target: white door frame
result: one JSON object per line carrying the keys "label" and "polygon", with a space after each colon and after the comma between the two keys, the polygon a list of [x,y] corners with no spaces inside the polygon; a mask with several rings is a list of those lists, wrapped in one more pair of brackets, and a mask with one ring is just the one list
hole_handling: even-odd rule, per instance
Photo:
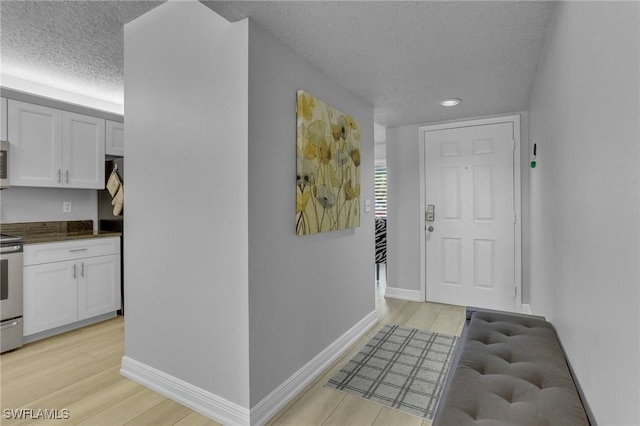
{"label": "white door frame", "polygon": [[427,301],[426,286],[426,253],[425,212],[426,208],[425,179],[425,133],[429,131],[450,129],[473,126],[504,123],[513,123],[514,137],[513,167],[515,220],[514,229],[514,281],[516,289],[516,294],[514,298],[514,311],[518,312],[522,311],[522,250],[521,243],[522,239],[521,212],[521,170],[520,147],[521,143],[520,124],[520,114],[504,116],[469,120],[420,126],[418,130],[419,156],[420,165],[419,169],[420,177],[420,218],[418,232],[420,236],[420,284],[421,300]]}

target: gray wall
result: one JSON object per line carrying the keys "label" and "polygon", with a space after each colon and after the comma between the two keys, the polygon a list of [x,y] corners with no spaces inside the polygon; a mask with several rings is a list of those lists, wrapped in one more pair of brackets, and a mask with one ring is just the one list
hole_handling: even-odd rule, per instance
{"label": "gray wall", "polygon": [[[388,249],[388,267],[387,286],[395,288],[420,292],[420,233],[423,228],[423,215],[420,211],[420,182],[419,127],[428,123],[387,128],[386,134],[387,158],[388,212],[388,233],[387,237]],[[522,238],[522,303],[529,303],[529,242],[530,238],[529,219],[529,170],[530,151],[528,133],[528,113],[519,111],[521,130],[521,184]],[[469,117],[471,119],[488,117]]]}
{"label": "gray wall", "polygon": [[125,26],[125,100],[127,163],[127,211],[125,249],[128,257],[125,266],[127,313],[125,324],[125,356],[171,375],[245,408],[249,409],[248,214],[247,118],[248,104],[248,20],[231,24],[200,3],[171,1],[163,4]]}
{"label": "gray wall", "polygon": [[419,231],[421,227],[419,167],[418,134],[418,124],[393,128],[387,128],[386,134],[387,158],[387,266],[387,286],[420,292],[420,238]]}
{"label": "gray wall", "polygon": [[554,324],[598,423],[602,425],[639,425],[640,377],[640,237],[639,216],[640,176],[639,147],[640,5],[636,2],[560,2],[548,37],[547,44],[530,101],[530,141],[538,144],[538,166],[531,175],[532,269],[531,304],[534,312],[546,315]]}
{"label": "gray wall", "polygon": [[373,108],[344,90],[259,27],[247,20],[231,25],[197,2],[169,2],[125,26],[125,47],[127,139],[127,212],[125,249],[129,256],[125,272],[128,311],[125,332],[125,355],[247,408],[255,405],[374,309],[374,236],[373,213],[362,213],[360,228],[298,238],[295,232],[295,180],[296,90],[303,88],[358,120],[362,129],[362,198],[373,199]]}
{"label": "gray wall", "polygon": [[[95,190],[50,188],[11,187],[0,192],[0,223],[47,221],[92,220],[97,221],[97,199]],[[63,202],[72,202],[72,212],[63,214]]]}
{"label": "gray wall", "polygon": [[362,128],[361,200],[373,198],[373,108],[349,93],[258,26],[251,22],[249,33],[249,275],[251,402],[252,407],[374,309],[374,234],[373,213],[361,213],[361,226],[354,229],[297,237],[295,230],[295,181],[296,91],[301,88],[355,118]]}

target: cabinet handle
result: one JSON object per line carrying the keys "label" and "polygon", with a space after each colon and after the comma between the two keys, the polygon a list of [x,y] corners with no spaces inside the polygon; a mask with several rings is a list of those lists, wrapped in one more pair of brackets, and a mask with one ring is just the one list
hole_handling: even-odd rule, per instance
{"label": "cabinet handle", "polygon": [[83,261],[81,264],[81,277],[84,278],[85,276],[85,265]]}
{"label": "cabinet handle", "polygon": [[66,170],[65,173],[65,178],[67,185],[69,182],[69,170]]}
{"label": "cabinet handle", "polygon": [[75,263],[73,266],[73,279],[77,279],[77,266]]}
{"label": "cabinet handle", "polygon": [[68,250],[73,253],[76,252],[85,251],[89,249],[87,248],[81,248],[77,249],[74,249]]}
{"label": "cabinet handle", "polygon": [[62,183],[61,172],[63,171],[60,169],[58,169],[58,180],[57,178],[58,183]]}
{"label": "cabinet handle", "polygon": [[0,328],[0,330],[3,330],[17,326],[20,323],[19,320],[15,320],[10,323],[2,325]]}

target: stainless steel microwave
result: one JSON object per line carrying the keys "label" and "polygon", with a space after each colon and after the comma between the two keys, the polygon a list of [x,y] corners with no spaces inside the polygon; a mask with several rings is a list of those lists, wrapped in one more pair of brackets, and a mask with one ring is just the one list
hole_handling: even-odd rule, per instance
{"label": "stainless steel microwave", "polygon": [[4,189],[9,188],[9,149],[10,145],[8,141],[0,141],[0,189]]}

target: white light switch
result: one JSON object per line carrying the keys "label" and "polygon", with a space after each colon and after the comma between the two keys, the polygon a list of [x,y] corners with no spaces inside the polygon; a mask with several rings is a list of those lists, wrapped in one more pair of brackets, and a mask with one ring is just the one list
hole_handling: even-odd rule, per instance
{"label": "white light switch", "polygon": [[66,213],[70,213],[72,210],[72,203],[70,202],[63,202],[63,212]]}
{"label": "white light switch", "polygon": [[365,213],[370,213],[371,211],[371,200],[369,199],[365,199],[364,207]]}

